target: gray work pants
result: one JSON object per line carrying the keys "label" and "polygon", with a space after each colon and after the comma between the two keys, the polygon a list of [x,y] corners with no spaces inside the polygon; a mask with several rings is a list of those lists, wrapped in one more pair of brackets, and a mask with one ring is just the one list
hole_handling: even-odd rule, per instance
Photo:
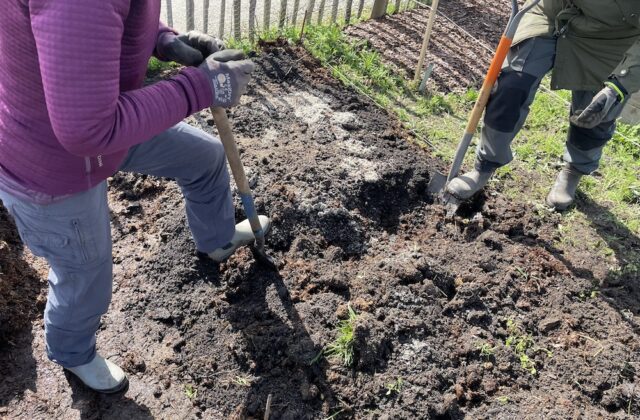
{"label": "gray work pants", "polygon": [[[480,144],[477,148],[476,170],[491,171],[507,164],[512,160],[511,143],[524,124],[542,79],[554,66],[557,39],[537,37],[522,42],[512,47],[505,62],[495,90],[492,94],[486,109]],[[615,130],[615,121],[622,111],[624,103],[614,106],[601,124],[591,129],[586,129],[570,125],[563,159],[585,175],[597,169],[605,145],[611,138]],[[572,91],[571,113],[586,108],[597,92],[589,91]]]}
{"label": "gray work pants", "polygon": [[[50,359],[65,367],[73,367],[90,362],[95,356],[96,333],[102,316],[108,309],[112,292],[112,246],[109,210],[107,200],[107,181],[103,182],[93,188],[47,205],[40,205],[25,201],[0,190],[0,198],[14,219],[23,241],[35,255],[44,257],[50,266],[48,298],[44,316],[47,352]],[[175,178],[184,195],[188,222],[198,250],[208,252],[225,245],[231,240],[235,230],[234,211],[224,151],[219,140],[185,123],[181,123],[148,141],[132,148],[120,170],[164,177]]]}

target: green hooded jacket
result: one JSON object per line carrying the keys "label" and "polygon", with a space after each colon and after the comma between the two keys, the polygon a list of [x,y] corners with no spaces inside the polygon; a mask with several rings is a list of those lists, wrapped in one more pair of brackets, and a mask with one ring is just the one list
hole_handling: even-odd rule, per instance
{"label": "green hooded jacket", "polygon": [[557,36],[556,59],[551,84],[552,89],[586,90],[596,91],[601,89],[605,80],[614,75],[629,93],[640,91],[640,0],[543,0],[524,16],[514,40],[514,44],[536,36],[551,37]]}

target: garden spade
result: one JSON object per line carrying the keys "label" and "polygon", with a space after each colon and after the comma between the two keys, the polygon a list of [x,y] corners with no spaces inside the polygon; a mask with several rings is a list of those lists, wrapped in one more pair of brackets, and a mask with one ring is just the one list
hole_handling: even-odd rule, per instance
{"label": "garden spade", "polygon": [[447,215],[453,217],[462,201],[446,191],[446,186],[451,180],[458,176],[466,153],[477,129],[479,122],[488,102],[494,85],[499,76],[504,62],[510,49],[519,24],[524,15],[541,1],[539,0],[530,1],[524,8],[519,9],[518,0],[512,0],[512,12],[505,31],[496,50],[473,109],[469,117],[465,132],[458,146],[448,176],[440,173],[434,173],[429,184],[429,193],[438,194],[447,209]]}
{"label": "garden spade", "polygon": [[275,260],[266,253],[265,248],[265,233],[260,223],[258,215],[255,208],[253,197],[240,157],[235,139],[225,109],[218,107],[212,107],[211,112],[225,151],[244,209],[255,237],[255,243],[251,248],[256,259],[274,269],[277,268]]}

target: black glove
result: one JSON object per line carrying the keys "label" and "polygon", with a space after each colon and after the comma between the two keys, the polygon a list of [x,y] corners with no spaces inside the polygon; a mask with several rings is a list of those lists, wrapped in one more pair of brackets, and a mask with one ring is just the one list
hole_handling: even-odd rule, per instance
{"label": "black glove", "polygon": [[627,92],[615,79],[611,79],[605,83],[605,87],[595,95],[593,99],[586,109],[582,110],[577,110],[570,118],[571,123],[579,127],[590,129],[600,125],[612,108],[626,99]]}
{"label": "black glove", "polygon": [[225,45],[221,40],[206,34],[196,31],[191,31],[184,34],[177,35],[171,32],[166,32],[161,34],[158,39],[156,50],[161,59],[172,61],[188,66],[193,66],[201,64],[205,58],[217,52],[225,49]]}
{"label": "black glove", "polygon": [[245,58],[243,51],[239,50],[224,50],[216,53],[208,57],[198,68],[203,71],[211,83],[213,98],[212,106],[229,108],[238,104],[241,96],[246,92],[248,84],[251,79],[251,74],[254,69],[254,65],[252,61]]}

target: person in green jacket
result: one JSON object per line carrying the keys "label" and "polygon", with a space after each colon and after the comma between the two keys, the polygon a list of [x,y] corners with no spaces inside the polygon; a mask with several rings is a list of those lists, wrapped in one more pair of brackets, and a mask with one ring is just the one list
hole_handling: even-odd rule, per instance
{"label": "person in green jacket", "polygon": [[551,88],[556,89],[572,90],[572,101],[569,132],[563,157],[565,164],[547,198],[547,204],[557,210],[566,210],[574,201],[580,178],[597,170],[605,145],[615,133],[615,124],[629,95],[640,90],[640,0],[543,0],[523,18],[495,89],[487,105],[481,139],[477,151],[475,169],[452,180],[447,187],[449,193],[461,200],[468,199],[483,188],[497,168],[507,164],[513,159],[510,147],[512,141],[524,124],[542,78],[551,70]]}

